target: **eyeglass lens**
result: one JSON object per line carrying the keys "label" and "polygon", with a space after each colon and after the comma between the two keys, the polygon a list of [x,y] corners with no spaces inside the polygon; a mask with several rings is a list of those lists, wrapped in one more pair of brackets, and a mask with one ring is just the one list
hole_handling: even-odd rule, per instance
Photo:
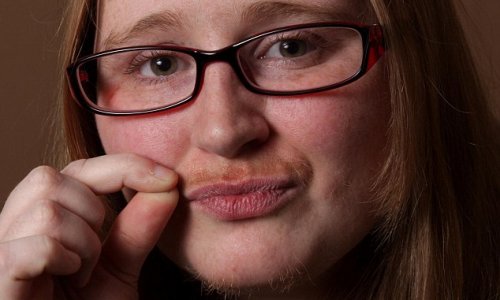
{"label": "eyeglass lens", "polygon": [[[345,81],[357,74],[362,66],[363,56],[363,42],[360,33],[354,29],[343,27],[331,27],[325,26],[296,29],[262,36],[243,45],[237,52],[237,61],[246,80],[249,84],[261,90],[295,92],[324,87]],[[194,57],[182,52],[163,49],[138,50],[119,52],[99,57],[80,65],[78,71],[80,87],[85,97],[93,106],[110,111],[136,111],[156,108],[176,103],[191,96],[195,89],[198,69]]]}

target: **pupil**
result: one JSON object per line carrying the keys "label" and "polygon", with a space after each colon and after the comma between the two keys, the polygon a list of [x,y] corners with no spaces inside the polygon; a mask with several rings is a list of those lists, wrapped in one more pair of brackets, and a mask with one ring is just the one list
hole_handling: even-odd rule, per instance
{"label": "pupil", "polygon": [[151,62],[152,64],[152,68],[153,72],[157,75],[163,75],[167,74],[171,71],[172,65],[172,61],[168,58],[162,57],[164,58],[157,58]]}
{"label": "pupil", "polygon": [[304,54],[305,53],[305,49],[304,44],[299,41],[293,40],[292,41],[288,41],[282,42],[280,51],[283,56],[288,57],[299,56]]}

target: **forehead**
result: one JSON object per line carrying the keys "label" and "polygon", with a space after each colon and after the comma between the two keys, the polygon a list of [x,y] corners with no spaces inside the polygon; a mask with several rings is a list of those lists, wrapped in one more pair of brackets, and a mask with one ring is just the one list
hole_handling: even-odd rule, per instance
{"label": "forehead", "polygon": [[183,37],[187,39],[199,37],[208,40],[213,36],[225,35],[232,39],[276,27],[308,22],[333,21],[345,21],[356,22],[369,20],[370,10],[367,4],[369,0],[290,0],[284,1],[262,0],[258,1],[254,0],[99,0],[98,36],[98,48],[110,48],[122,46],[124,40],[132,40],[143,34],[161,33],[166,34],[173,32],[182,33]]}

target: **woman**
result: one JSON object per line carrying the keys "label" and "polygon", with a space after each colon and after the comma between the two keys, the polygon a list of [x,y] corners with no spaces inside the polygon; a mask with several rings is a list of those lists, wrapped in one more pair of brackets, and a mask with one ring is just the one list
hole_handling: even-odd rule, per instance
{"label": "woman", "polygon": [[[233,297],[285,299],[494,299],[500,296],[498,161],[492,121],[451,4],[447,1],[308,1],[264,2],[247,0],[229,1],[119,1],[72,1],[66,16],[67,35],[63,55],[70,79],[63,89],[65,140],[61,152],[62,172],[45,166],[34,170],[11,194],[0,218],[1,292],[5,299],[58,298],[104,299]],[[106,202],[120,211],[112,219],[97,196],[112,194]],[[102,226],[106,215],[110,226]]]}

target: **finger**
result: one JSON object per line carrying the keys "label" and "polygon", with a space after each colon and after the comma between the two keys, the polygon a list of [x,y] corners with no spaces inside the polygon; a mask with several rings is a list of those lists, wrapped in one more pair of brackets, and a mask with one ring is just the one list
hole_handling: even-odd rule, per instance
{"label": "finger", "polygon": [[[52,290],[50,278],[54,275],[67,275],[76,272],[80,266],[80,260],[78,256],[65,248],[55,240],[46,236],[32,236],[8,242],[0,243],[0,299],[47,299],[51,298]],[[39,285],[43,283],[43,287],[39,289],[33,285]]]}
{"label": "finger", "polygon": [[173,171],[150,160],[134,154],[113,154],[94,158],[75,161],[69,164],[61,173],[71,176],[87,185],[97,194],[107,194],[117,192],[126,187],[142,192],[154,193],[168,191],[177,185],[177,175]]}
{"label": "finger", "polygon": [[137,193],[126,207],[117,217],[104,246],[103,253],[109,260],[110,265],[109,269],[124,282],[134,282],[137,278],[141,268],[147,256],[158,240],[170,217],[178,201],[178,190],[173,190],[169,192],[159,193]]}
{"label": "finger", "polygon": [[[19,217],[20,219],[16,224],[15,234],[22,236],[36,235],[41,236],[46,236],[57,241],[64,247],[70,251],[77,254],[82,262],[81,267],[75,279],[78,282],[86,282],[90,276],[99,258],[101,249],[101,242],[96,232],[81,218],[53,201],[41,201],[26,214]],[[11,238],[7,236],[4,238]]]}
{"label": "finger", "polygon": [[41,199],[51,199],[82,218],[96,231],[100,228],[104,220],[105,214],[104,204],[88,187],[69,176],[65,176],[54,169],[46,166],[42,166],[33,170],[18,184],[9,197],[2,212],[2,217],[0,225],[3,229],[25,211],[29,211]]}
{"label": "finger", "polygon": [[75,253],[67,249],[57,240],[47,236],[41,235],[22,238],[7,242],[0,243],[0,272],[3,283],[6,279],[12,281],[19,280],[29,280],[37,277],[45,273],[53,275],[68,275],[77,272],[81,265],[80,257]]}

